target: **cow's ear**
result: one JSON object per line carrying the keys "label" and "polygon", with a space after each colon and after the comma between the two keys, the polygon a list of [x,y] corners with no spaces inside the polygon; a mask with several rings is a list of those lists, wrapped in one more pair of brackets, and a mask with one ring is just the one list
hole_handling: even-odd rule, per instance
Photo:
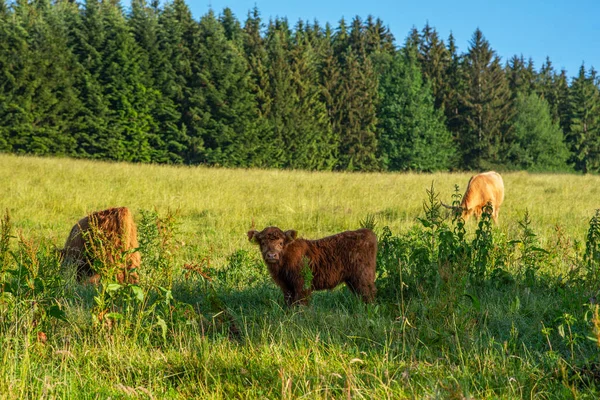
{"label": "cow's ear", "polygon": [[286,238],[286,242],[290,242],[296,239],[297,237],[297,231],[293,230],[289,230],[284,233]]}
{"label": "cow's ear", "polygon": [[249,241],[254,243],[258,243],[258,231],[254,230],[251,230],[247,232],[248,239]]}

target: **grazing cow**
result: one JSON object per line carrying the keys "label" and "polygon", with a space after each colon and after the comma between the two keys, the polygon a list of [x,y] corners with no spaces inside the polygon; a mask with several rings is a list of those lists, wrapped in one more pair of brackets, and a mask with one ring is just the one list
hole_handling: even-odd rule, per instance
{"label": "grazing cow", "polygon": [[91,283],[98,283],[100,276],[93,268],[94,261],[98,260],[105,265],[112,265],[117,264],[117,280],[121,282],[138,283],[138,274],[134,270],[138,268],[141,260],[140,253],[129,251],[138,247],[137,234],[137,229],[129,209],[125,207],[119,207],[94,212],[80,220],[73,226],[62,252],[63,259],[65,264],[76,264],[77,278],[80,282],[85,279]]}
{"label": "grazing cow", "polygon": [[477,219],[481,216],[483,207],[488,203],[491,203],[492,209],[492,217],[495,223],[498,224],[498,214],[502,203],[504,199],[504,186],[502,177],[496,171],[490,171],[472,176],[469,182],[466,190],[461,202],[460,206],[449,206],[443,203],[445,207],[453,209],[457,211],[462,211],[463,218],[467,220],[471,214],[475,214]]}
{"label": "grazing cow", "polygon": [[[364,302],[371,302],[376,295],[375,278],[377,239],[374,233],[368,229],[361,229],[354,231],[348,231],[317,240],[297,239],[297,232],[293,230],[283,231],[276,227],[268,227],[261,231],[250,230],[247,234],[250,241],[258,244],[271,276],[282,291],[287,305],[306,304],[312,290],[332,289],[344,281],[352,292],[360,296]],[[312,275],[310,283],[305,281],[305,277]]]}

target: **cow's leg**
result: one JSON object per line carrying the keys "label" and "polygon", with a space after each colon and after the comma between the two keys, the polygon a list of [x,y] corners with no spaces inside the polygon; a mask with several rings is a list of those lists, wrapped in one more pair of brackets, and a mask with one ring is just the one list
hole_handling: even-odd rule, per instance
{"label": "cow's leg", "polygon": [[285,303],[287,306],[291,306],[293,303],[294,296],[294,292],[292,288],[292,287],[285,282],[279,281],[277,282],[281,289],[283,294]]}
{"label": "cow's leg", "polygon": [[351,292],[361,297],[361,298],[365,303],[369,303],[373,301],[375,297],[376,292],[376,288],[374,282],[374,277],[363,276],[362,277],[349,279],[345,281],[347,286]]}
{"label": "cow's leg", "polygon": [[305,289],[301,286],[297,287],[295,287],[294,294],[295,294],[293,304],[296,305],[306,305],[308,304],[308,300],[311,294],[311,290],[307,290]]}

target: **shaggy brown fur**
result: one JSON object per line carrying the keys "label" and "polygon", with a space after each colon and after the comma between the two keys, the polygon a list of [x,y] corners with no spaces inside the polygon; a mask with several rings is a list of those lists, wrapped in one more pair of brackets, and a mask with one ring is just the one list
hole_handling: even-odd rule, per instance
{"label": "shaggy brown fur", "polygon": [[[460,207],[464,219],[467,220],[471,214],[475,214],[477,219],[481,216],[483,207],[490,202],[493,210],[492,217],[496,224],[498,223],[498,216],[501,205],[504,199],[504,186],[502,177],[495,170],[475,175],[470,179],[465,193],[462,199]],[[455,208],[450,206],[444,205],[449,208]]]}
{"label": "shaggy brown fur", "polygon": [[[287,305],[299,303],[306,304],[312,290],[332,289],[344,281],[349,289],[360,296],[366,302],[372,301],[376,295],[375,276],[377,245],[377,238],[371,230],[363,229],[348,231],[317,240],[296,239],[298,233],[293,230],[283,231],[276,227],[268,227],[261,231],[251,230],[247,233],[250,241],[259,244],[263,258],[266,263],[271,276],[282,291]],[[305,265],[312,271],[312,281],[310,287],[306,287],[304,279],[306,275]]]}
{"label": "shaggy brown fur", "polygon": [[[131,213],[127,207],[120,207],[94,212],[78,221],[73,227],[62,251],[63,259],[66,264],[75,264],[77,268],[77,279],[82,282],[85,278],[92,283],[98,283],[100,276],[93,268],[94,261],[98,260],[104,265],[121,264],[125,252],[138,247],[137,230]],[[121,283],[125,282],[138,283],[138,274],[133,270],[139,267],[141,259],[140,253],[136,251],[125,256],[125,265],[118,265],[117,280]]]}

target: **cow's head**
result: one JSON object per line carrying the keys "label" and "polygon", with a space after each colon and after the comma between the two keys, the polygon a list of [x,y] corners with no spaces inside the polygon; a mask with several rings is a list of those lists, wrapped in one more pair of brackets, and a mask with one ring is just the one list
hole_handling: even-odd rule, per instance
{"label": "cow's head", "polygon": [[290,243],[295,240],[297,236],[297,232],[294,230],[283,231],[276,227],[268,227],[260,232],[253,230],[248,231],[247,235],[250,241],[259,245],[264,261],[268,264],[279,264],[286,246]]}

